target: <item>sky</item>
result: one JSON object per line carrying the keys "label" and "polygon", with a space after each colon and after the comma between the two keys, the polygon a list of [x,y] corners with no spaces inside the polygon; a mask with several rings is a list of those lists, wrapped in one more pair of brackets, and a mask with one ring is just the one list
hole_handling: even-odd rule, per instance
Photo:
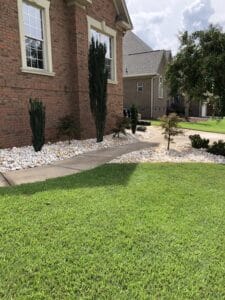
{"label": "sky", "polygon": [[225,30],[225,0],[126,0],[128,8],[134,27],[134,32],[155,50],[160,49],[168,49],[172,50],[173,54],[176,54],[179,45],[178,38],[177,39],[179,33],[185,30],[192,31],[203,29],[208,27],[208,25],[212,23],[221,25]]}

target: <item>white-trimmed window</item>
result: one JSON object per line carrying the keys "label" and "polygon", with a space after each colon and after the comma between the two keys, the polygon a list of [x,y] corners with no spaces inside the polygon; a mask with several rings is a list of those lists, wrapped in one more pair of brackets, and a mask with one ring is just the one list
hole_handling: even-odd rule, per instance
{"label": "white-trimmed window", "polygon": [[161,98],[163,98],[164,94],[164,85],[163,87],[164,84],[162,75],[161,77],[160,75],[159,80],[158,93],[158,97]]}
{"label": "white-trimmed window", "polygon": [[88,26],[89,42],[91,42],[91,39],[94,38],[94,40],[105,45],[106,47],[106,65],[108,72],[108,82],[116,84],[117,83],[117,79],[116,58],[116,31],[106,26],[105,22],[99,22],[92,18],[88,16],[87,18],[88,20]]}
{"label": "white-trimmed window", "polygon": [[144,83],[142,82],[137,82],[137,92],[143,92],[144,88]]}
{"label": "white-trimmed window", "polygon": [[50,33],[50,26],[49,11],[50,1],[46,0],[17,0],[18,2],[19,17],[20,37],[21,46],[22,64],[22,71],[27,72],[40,74],[47,75],[54,75],[52,68],[51,40]]}

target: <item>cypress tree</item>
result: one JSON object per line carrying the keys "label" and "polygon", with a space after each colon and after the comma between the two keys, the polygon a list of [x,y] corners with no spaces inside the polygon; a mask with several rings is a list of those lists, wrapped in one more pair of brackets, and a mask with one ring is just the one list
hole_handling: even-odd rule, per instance
{"label": "cypress tree", "polygon": [[106,46],[100,43],[92,38],[92,39],[89,51],[89,89],[90,105],[92,114],[94,118],[96,130],[96,134],[97,142],[102,142],[103,140],[105,128],[107,112],[107,88],[108,72],[106,68]]}
{"label": "cypress tree", "polygon": [[45,107],[41,101],[35,100],[30,99],[30,107],[29,111],[30,119],[30,124],[32,132],[32,143],[34,148],[36,152],[41,151],[42,148],[45,142]]}
{"label": "cypress tree", "polygon": [[130,113],[131,125],[132,133],[135,134],[136,132],[136,130],[138,122],[138,111],[136,106],[134,105],[132,105],[130,109]]}

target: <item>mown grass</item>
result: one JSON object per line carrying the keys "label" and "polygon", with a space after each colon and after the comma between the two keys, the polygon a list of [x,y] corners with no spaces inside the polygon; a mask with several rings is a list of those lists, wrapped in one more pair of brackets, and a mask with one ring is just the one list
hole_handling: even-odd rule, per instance
{"label": "mown grass", "polygon": [[40,183],[11,188],[0,188],[0,299],[180,299],[225,299],[224,279],[225,275],[225,167],[221,165],[181,164],[134,164],[129,165],[109,165],[76,175]]}
{"label": "mown grass", "polygon": [[[225,119],[219,121],[210,119],[211,120],[206,121],[196,122],[183,122],[179,123],[179,125],[181,128],[194,130],[201,131],[218,133],[222,133],[225,134]],[[160,125],[160,121],[156,120],[151,121],[151,122],[153,126],[154,125],[158,126]]]}

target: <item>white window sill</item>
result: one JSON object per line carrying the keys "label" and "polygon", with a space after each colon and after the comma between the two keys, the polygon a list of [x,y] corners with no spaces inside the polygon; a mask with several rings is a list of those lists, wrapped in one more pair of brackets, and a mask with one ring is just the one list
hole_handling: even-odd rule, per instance
{"label": "white window sill", "polygon": [[32,74],[41,75],[53,77],[55,76],[55,73],[53,72],[49,72],[45,70],[38,69],[28,68],[21,68],[21,71],[24,73],[28,73]]}
{"label": "white window sill", "polygon": [[117,85],[118,83],[118,81],[116,81],[108,79],[108,84],[112,84]]}

